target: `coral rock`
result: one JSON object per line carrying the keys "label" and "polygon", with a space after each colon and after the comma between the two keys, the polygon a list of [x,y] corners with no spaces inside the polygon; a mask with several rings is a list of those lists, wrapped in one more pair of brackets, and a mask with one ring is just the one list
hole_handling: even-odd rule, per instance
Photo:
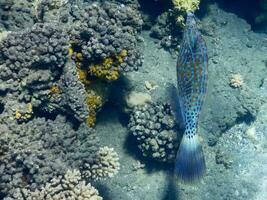
{"label": "coral rock", "polygon": [[148,103],[148,104],[136,106],[134,107],[130,117],[130,121],[128,125],[129,130],[132,135],[137,139],[138,143],[138,147],[142,152],[145,157],[149,157],[159,161],[166,162],[173,162],[178,148],[179,140],[177,130],[178,130],[178,126],[175,121],[173,113],[169,105],[165,104],[155,103]]}

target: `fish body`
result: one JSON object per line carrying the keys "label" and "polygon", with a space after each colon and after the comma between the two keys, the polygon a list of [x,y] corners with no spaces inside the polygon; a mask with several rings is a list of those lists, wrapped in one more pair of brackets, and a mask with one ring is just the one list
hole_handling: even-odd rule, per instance
{"label": "fish body", "polygon": [[185,182],[192,182],[200,178],[204,173],[206,168],[202,149],[198,134],[198,125],[199,115],[203,104],[207,89],[208,63],[207,49],[205,42],[201,36],[201,34],[198,30],[194,14],[188,12],[182,43],[181,43],[179,55],[177,61],[177,78],[179,101],[182,116],[185,129],[184,133],[175,161],[175,171],[178,177]]}

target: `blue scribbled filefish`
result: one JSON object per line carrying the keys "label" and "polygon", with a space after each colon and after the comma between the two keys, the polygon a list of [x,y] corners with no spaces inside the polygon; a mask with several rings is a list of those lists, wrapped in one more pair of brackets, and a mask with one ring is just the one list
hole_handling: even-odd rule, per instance
{"label": "blue scribbled filefish", "polygon": [[184,126],[184,132],[175,161],[175,174],[184,182],[193,182],[201,178],[206,171],[205,160],[198,132],[198,124],[199,116],[207,90],[208,63],[208,59],[206,45],[197,26],[194,14],[189,12],[187,15],[186,24],[177,62],[177,73],[178,91],[181,114],[183,119]]}

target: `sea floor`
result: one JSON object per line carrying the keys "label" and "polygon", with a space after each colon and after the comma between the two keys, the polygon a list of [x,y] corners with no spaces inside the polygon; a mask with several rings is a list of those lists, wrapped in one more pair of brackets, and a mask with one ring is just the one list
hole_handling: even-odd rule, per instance
{"label": "sea floor", "polygon": [[[219,132],[219,129],[213,129],[216,134],[210,133],[210,129],[204,127],[210,122],[204,120],[200,124],[200,131],[203,138],[207,169],[207,173],[200,182],[193,185],[184,185],[173,178],[173,165],[155,162],[142,157],[137,147],[134,138],[127,132],[127,118],[125,113],[119,111],[118,106],[114,104],[105,107],[99,114],[96,129],[102,145],[112,146],[119,154],[121,166],[119,173],[112,178],[105,181],[96,183],[97,188],[105,200],[216,200],[263,200],[267,199],[267,115],[267,105],[266,101],[267,91],[266,69],[267,65],[267,35],[258,33],[253,33],[247,23],[233,14],[226,12],[213,5],[210,13],[200,21],[206,27],[211,21],[217,28],[207,30],[211,34],[204,35],[208,50],[211,55],[209,63],[209,91],[207,101],[203,109],[205,119],[210,117],[210,109],[215,107],[210,105],[216,105],[219,112],[220,106],[215,97],[222,95],[234,95],[238,97],[239,93],[229,87],[228,79],[231,73],[243,73],[245,85],[243,90],[253,91],[256,95],[251,97],[251,101],[260,101],[259,110],[254,118],[249,120],[236,120],[236,123]],[[125,90],[150,93],[152,100],[165,100],[165,91],[167,86],[176,84],[175,70],[176,60],[168,52],[161,48],[157,42],[149,36],[149,32],[142,32],[143,39],[144,63],[141,69],[128,75],[129,87]],[[158,86],[155,90],[149,91],[145,88],[145,81],[155,82]],[[209,134],[217,135],[216,145],[208,145]],[[228,104],[236,104],[229,100]],[[221,87],[221,90],[215,87]]]}

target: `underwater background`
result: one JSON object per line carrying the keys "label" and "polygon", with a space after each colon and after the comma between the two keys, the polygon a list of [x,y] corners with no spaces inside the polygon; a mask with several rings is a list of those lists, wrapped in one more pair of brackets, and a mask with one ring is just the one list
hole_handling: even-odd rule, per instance
{"label": "underwater background", "polygon": [[[0,0],[0,199],[9,200],[57,200],[62,199],[111,200],[267,200],[267,0],[66,0]],[[192,184],[185,184],[176,177],[174,170],[174,161],[183,134],[182,121],[176,108],[178,104],[176,66],[186,24],[186,15],[190,12],[195,14],[198,29],[206,43],[208,62],[207,94],[199,117],[198,129],[206,162],[206,172],[200,180]]]}

